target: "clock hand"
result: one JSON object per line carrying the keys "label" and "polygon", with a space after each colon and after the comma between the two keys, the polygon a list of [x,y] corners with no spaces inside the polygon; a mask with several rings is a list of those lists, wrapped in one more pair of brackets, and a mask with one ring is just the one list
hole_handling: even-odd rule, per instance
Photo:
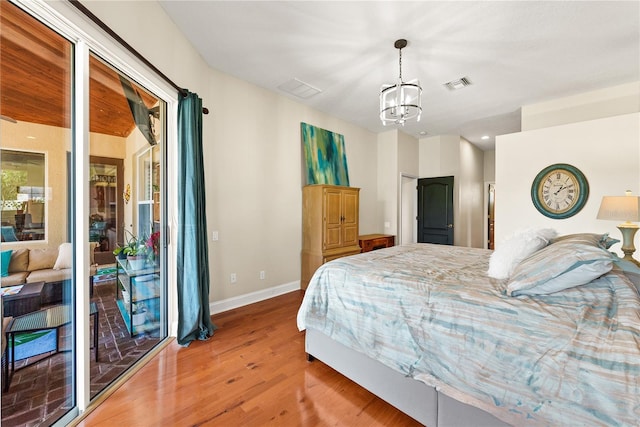
{"label": "clock hand", "polygon": [[562,186],[553,194],[556,195],[562,190],[567,187],[563,185],[564,186]]}

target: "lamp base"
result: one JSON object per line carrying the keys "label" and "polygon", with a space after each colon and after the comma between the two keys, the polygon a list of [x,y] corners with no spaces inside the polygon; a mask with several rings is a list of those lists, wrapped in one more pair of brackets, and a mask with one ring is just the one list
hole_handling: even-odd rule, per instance
{"label": "lamp base", "polygon": [[624,257],[622,257],[622,259],[630,262],[635,264],[636,266],[640,267],[640,261],[637,260],[631,256],[631,253],[627,254],[626,251]]}
{"label": "lamp base", "polygon": [[628,224],[621,224],[617,227],[622,234],[623,238],[622,250],[625,255],[624,255],[623,259],[632,262],[640,267],[640,262],[633,258],[632,256],[636,249],[634,245],[634,237],[639,227],[634,224],[630,223]]}

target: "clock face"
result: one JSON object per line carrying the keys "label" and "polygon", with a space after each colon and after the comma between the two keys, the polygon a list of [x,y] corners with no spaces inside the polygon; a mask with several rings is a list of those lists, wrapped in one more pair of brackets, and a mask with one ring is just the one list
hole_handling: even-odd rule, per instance
{"label": "clock face", "polygon": [[582,209],[586,202],[588,194],[588,184],[583,174],[576,168],[570,165],[564,164],[555,164],[544,169],[536,176],[531,189],[533,203],[538,210],[546,216],[557,219],[567,218],[574,215]]}

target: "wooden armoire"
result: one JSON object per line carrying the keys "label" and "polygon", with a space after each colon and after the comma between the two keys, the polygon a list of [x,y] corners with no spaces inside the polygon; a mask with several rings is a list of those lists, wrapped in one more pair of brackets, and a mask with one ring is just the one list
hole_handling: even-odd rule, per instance
{"label": "wooden armoire", "polygon": [[306,289],[312,276],[318,267],[324,263],[337,258],[360,253],[361,249],[359,245],[359,188],[329,185],[308,185],[303,187],[303,236],[301,260],[301,288]]}

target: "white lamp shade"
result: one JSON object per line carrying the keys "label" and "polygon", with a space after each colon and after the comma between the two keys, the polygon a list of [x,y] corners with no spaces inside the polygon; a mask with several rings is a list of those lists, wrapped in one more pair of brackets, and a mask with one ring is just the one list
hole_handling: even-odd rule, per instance
{"label": "white lamp shade", "polygon": [[636,222],[640,221],[640,197],[636,196],[603,196],[598,214],[596,219]]}

